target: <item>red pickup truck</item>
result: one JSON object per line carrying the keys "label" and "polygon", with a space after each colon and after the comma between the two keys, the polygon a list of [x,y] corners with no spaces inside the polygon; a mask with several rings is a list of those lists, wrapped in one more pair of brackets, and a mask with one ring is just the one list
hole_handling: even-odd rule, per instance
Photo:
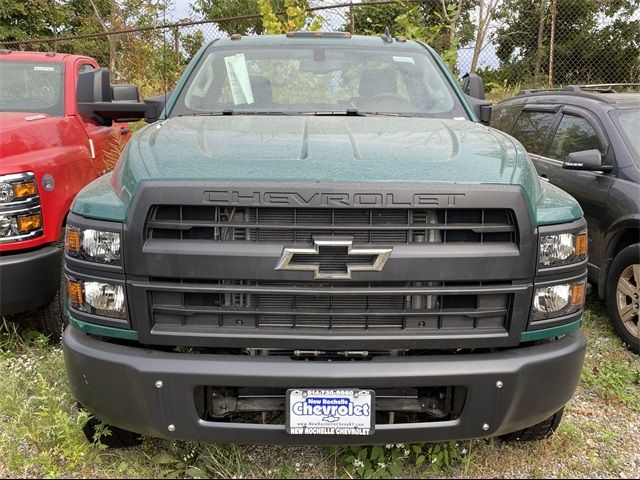
{"label": "red pickup truck", "polygon": [[[60,267],[64,225],[73,197],[87,184],[109,170],[109,151],[115,149],[130,137],[129,124],[114,122],[118,105],[129,106],[128,99],[138,104],[137,88],[129,84],[119,89],[109,83],[108,71],[100,68],[95,59],[77,55],[0,50],[0,312],[3,317],[19,318],[26,312],[34,312],[45,334],[60,336],[64,313],[60,295]],[[93,101],[111,111],[105,117],[91,108]],[[83,93],[79,88],[81,76],[85,77]],[[115,141],[113,137],[120,137],[123,141]],[[130,117],[141,117],[129,112]]]}

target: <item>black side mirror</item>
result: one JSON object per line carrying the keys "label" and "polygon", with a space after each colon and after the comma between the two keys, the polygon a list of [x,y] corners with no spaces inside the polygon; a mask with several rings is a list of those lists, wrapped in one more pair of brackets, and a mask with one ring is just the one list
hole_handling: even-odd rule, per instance
{"label": "black side mirror", "polygon": [[160,95],[152,97],[148,97],[143,100],[148,107],[145,117],[145,122],[149,123],[153,123],[160,119],[162,113],[166,106],[166,102],[171,96],[172,92],[167,92],[167,94]]}
{"label": "black side mirror", "polygon": [[112,102],[139,102],[139,95],[137,86],[132,84],[111,84],[112,98]]}
{"label": "black side mirror", "polygon": [[89,71],[79,74],[76,97],[78,113],[87,121],[94,121],[101,125],[110,126],[113,121],[119,122],[134,121],[144,117],[147,107],[144,103],[138,101],[138,90],[134,85],[114,86],[110,84],[109,70],[105,68]]}
{"label": "black side mirror", "polygon": [[481,100],[485,100],[484,83],[482,78],[478,75],[474,73],[468,73],[463,76],[463,90],[467,95]]}
{"label": "black side mirror", "polygon": [[481,100],[476,98],[469,95],[465,95],[468,102],[474,111],[474,112],[482,124],[489,126],[490,124],[492,112],[492,106],[491,102],[485,100]]}
{"label": "black side mirror", "polygon": [[569,153],[566,160],[561,167],[564,169],[573,170],[596,171],[601,171],[605,172],[613,170],[613,166],[607,165],[602,165],[602,156],[599,150],[595,149],[590,149],[588,150],[578,151]]}

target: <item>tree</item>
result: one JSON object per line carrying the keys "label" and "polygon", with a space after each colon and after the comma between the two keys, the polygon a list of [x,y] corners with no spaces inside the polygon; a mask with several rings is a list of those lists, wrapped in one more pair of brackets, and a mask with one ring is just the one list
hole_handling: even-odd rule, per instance
{"label": "tree", "polygon": [[467,43],[473,39],[473,25],[470,20],[470,13],[474,5],[474,0],[427,0],[417,3],[410,3],[372,4],[360,6],[354,6],[353,17],[354,32],[359,34],[374,35],[382,34],[387,27],[394,35],[402,35],[412,39],[421,40],[433,47],[440,55],[451,70],[455,70],[457,58],[457,48],[460,43]]}
{"label": "tree", "polygon": [[[640,19],[637,14],[640,4],[640,0],[597,1],[593,0],[557,0],[553,52],[553,84],[585,83],[634,82],[640,81]],[[549,0],[505,0],[500,19],[501,24],[497,32],[497,55],[502,63],[500,70],[503,79],[513,83],[529,83],[533,81],[542,83],[541,72],[549,70],[549,62],[551,42],[551,28],[547,29],[543,25],[551,23],[551,9]]]}
{"label": "tree", "polygon": [[53,37],[58,34],[64,22],[66,9],[64,5],[50,0],[1,0],[0,5],[0,41],[27,40],[37,38]]}
{"label": "tree", "polygon": [[[259,14],[258,0],[193,0],[191,7],[195,14],[204,19],[211,19],[255,15]],[[260,34],[264,33],[264,28],[260,16],[255,18],[231,20],[218,23],[218,28],[228,34],[240,33],[241,34],[249,34],[251,33]],[[278,12],[284,10],[284,0],[275,0],[270,2],[273,9]]]}
{"label": "tree", "polygon": [[283,19],[280,19],[273,9],[272,3],[268,0],[258,0],[258,4],[262,20],[263,31],[268,34],[281,34],[293,31],[299,31],[303,30],[314,31],[318,31],[322,26],[322,20],[319,16],[309,13],[306,6],[295,0],[284,0],[284,8],[285,14]]}
{"label": "tree", "polygon": [[470,70],[472,72],[476,72],[479,56],[484,45],[488,29],[495,15],[501,0],[478,0],[478,4],[479,10],[478,14],[477,25],[474,48]]}

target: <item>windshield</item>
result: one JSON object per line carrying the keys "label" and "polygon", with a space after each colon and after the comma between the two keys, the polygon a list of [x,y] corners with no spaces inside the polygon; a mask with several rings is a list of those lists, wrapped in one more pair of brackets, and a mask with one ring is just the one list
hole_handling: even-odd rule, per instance
{"label": "windshield", "polygon": [[640,109],[632,109],[628,110],[614,110],[618,121],[618,128],[621,132],[627,145],[631,151],[636,162],[640,167]]}
{"label": "windshield", "polygon": [[55,116],[62,116],[64,112],[63,87],[63,65],[58,63],[42,62],[0,61],[0,111],[7,112],[27,112],[44,113]]}
{"label": "windshield", "polygon": [[468,116],[440,69],[426,50],[388,47],[382,48],[343,46],[307,46],[294,45],[285,47],[263,47],[249,46],[241,49],[219,48],[213,47],[203,56],[177,101],[170,115],[266,113],[301,114],[390,114],[447,118]]}

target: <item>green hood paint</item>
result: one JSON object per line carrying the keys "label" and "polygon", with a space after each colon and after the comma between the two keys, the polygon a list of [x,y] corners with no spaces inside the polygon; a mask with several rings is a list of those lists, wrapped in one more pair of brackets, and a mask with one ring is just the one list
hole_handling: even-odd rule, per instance
{"label": "green hood paint", "polygon": [[541,185],[526,152],[518,142],[501,132],[467,120],[397,117],[305,116],[199,116],[195,117],[175,117],[142,129],[130,140],[113,174],[97,180],[84,189],[74,202],[73,211],[81,215],[107,220],[124,221],[138,184],[147,180],[166,180],[257,181],[380,182],[399,181],[437,183],[520,185],[529,199],[532,216],[540,225],[566,222],[582,217],[581,207],[569,195],[546,183]]}

